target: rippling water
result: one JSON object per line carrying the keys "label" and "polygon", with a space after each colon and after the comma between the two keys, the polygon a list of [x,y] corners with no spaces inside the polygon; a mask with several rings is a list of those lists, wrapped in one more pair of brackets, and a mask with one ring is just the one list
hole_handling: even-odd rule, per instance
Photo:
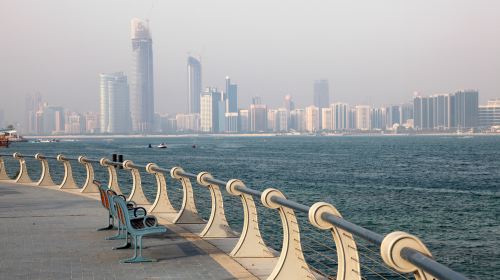
{"label": "rippling water", "polygon": [[[437,260],[472,278],[493,280],[500,270],[500,137],[419,137],[188,137],[163,139],[153,138],[95,140],[81,140],[77,142],[45,143],[18,143],[0,153],[18,151],[25,154],[40,152],[47,155],[64,154],[68,156],[86,155],[90,158],[110,157],[111,153],[118,153],[138,164],[153,162],[164,168],[180,166],[189,172],[209,171],[218,179],[240,178],[250,187],[261,190],[272,186],[281,190],[290,198],[309,205],[317,201],[325,201],[334,204],[346,219],[382,234],[397,230],[407,231],[420,237],[427,245]],[[241,227],[239,201],[226,198],[228,218],[235,230]],[[207,192],[195,188],[198,207],[203,216],[208,216],[209,198]],[[145,188],[150,198],[154,197],[155,187],[154,178],[150,175],[143,175]],[[181,195],[177,183],[168,181],[174,187],[171,194],[175,206],[179,207]],[[58,164],[51,164],[55,174],[54,180],[60,182],[63,168]],[[121,170],[120,183],[127,188],[130,184],[130,175]],[[156,145],[161,142],[167,142],[168,149],[146,149],[149,143]],[[83,183],[83,167],[74,165],[78,182]],[[106,174],[103,169],[96,166],[98,179],[106,180]],[[38,165],[30,164],[31,177],[37,178]],[[10,174],[16,173],[11,159],[7,161]],[[328,235],[318,237],[323,242],[330,242]],[[272,232],[273,226],[263,227],[265,232]],[[300,217],[301,225],[306,223],[304,217]]]}

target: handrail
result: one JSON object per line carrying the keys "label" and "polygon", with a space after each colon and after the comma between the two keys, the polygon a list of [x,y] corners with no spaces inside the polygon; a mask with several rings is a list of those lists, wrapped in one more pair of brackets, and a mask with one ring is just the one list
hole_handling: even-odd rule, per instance
{"label": "handrail", "polygon": [[[284,207],[288,209],[308,214],[310,222],[318,228],[325,229],[332,227],[344,230],[348,233],[365,240],[380,247],[381,256],[385,264],[399,272],[431,275],[440,279],[448,280],[464,280],[468,278],[433,259],[429,251],[421,241],[416,237],[403,232],[392,232],[385,236],[348,221],[341,217],[337,211],[326,211],[331,205],[324,203],[319,203],[309,206],[287,199],[280,191],[273,189],[268,189],[263,192],[247,187],[242,183],[232,185],[235,180],[225,181],[214,178],[207,172],[202,172],[198,174],[189,173],[179,168],[167,169],[159,167],[153,164],[146,166],[136,164],[131,161],[126,161],[125,163],[106,160],[106,164],[115,166],[122,166],[128,169],[135,169],[134,173],[141,169],[145,169],[149,172],[175,173],[176,178],[182,177],[196,180],[201,185],[214,188],[223,187],[234,196],[235,191],[255,197],[259,197],[264,205],[269,208]],[[100,160],[90,159],[82,156],[78,158],[71,158],[60,155],[56,157],[46,156],[40,154],[34,155],[23,155],[19,153],[9,154],[0,153],[0,157],[11,156],[20,161],[22,171],[26,169],[24,158],[31,157],[41,160],[54,159],[65,161],[75,160],[87,165],[87,180],[94,175],[90,163],[100,163]],[[20,173],[17,181],[21,184],[22,177]],[[86,189],[84,185],[82,192]]]}

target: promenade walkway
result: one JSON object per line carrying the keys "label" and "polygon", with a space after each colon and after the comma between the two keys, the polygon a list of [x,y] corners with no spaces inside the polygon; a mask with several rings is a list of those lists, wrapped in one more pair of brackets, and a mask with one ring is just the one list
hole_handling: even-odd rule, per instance
{"label": "promenade walkway", "polygon": [[144,239],[145,255],[159,260],[155,263],[137,264],[120,264],[119,260],[130,257],[134,253],[130,250],[111,251],[111,247],[118,245],[124,241],[108,241],[103,238],[116,233],[109,231],[98,232],[94,230],[106,224],[106,211],[102,209],[98,201],[89,196],[32,186],[7,183],[1,182],[0,187],[0,279],[254,279],[255,277],[221,251],[192,234],[181,232],[173,226],[175,233],[171,230],[167,233]]}

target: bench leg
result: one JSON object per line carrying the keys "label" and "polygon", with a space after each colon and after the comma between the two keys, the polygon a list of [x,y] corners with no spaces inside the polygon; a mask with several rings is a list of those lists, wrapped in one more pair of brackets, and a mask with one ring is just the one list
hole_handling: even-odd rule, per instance
{"label": "bench leg", "polygon": [[124,234],[125,242],[123,245],[116,247],[111,248],[114,250],[116,250],[127,249],[131,247],[131,242],[129,242],[128,238],[128,234],[125,229],[124,231],[123,229],[123,233],[121,234]]}
{"label": "bench leg", "polygon": [[114,220],[112,216],[110,215],[109,214],[108,222],[108,226],[102,228],[98,228],[97,231],[101,231],[110,230],[114,228]]}
{"label": "bench leg", "polygon": [[[122,263],[133,263],[150,262],[154,262],[157,260],[145,258],[142,255],[142,236],[134,236],[134,255],[132,258],[120,261]],[[139,253],[136,252],[139,251]]]}
{"label": "bench leg", "polygon": [[124,239],[128,236],[126,236],[126,231],[123,226],[122,226],[120,222],[119,222],[118,226],[118,230],[116,235],[104,238],[106,239],[104,240],[115,240]]}

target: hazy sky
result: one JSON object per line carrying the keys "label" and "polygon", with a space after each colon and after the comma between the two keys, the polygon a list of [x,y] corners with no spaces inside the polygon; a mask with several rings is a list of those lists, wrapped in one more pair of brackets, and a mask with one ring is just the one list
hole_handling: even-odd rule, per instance
{"label": "hazy sky", "polygon": [[463,88],[479,89],[481,102],[500,96],[500,1],[472,0],[467,1],[449,0],[402,1],[398,0],[335,1],[331,0],[286,1],[264,0],[241,1],[235,0],[185,0],[181,1],[117,0],[0,0],[0,108],[5,110],[7,121],[23,117],[25,94],[40,91],[49,103],[80,111],[98,111],[99,73],[121,71],[129,74],[131,62],[130,21],[133,17],[149,18],[153,39],[156,112],[181,112],[187,109],[186,57],[188,53],[202,56],[203,85],[223,88],[225,75],[229,75],[239,85],[240,107],[246,107],[253,95],[260,95],[269,106],[279,106],[285,94],[291,94],[299,106],[312,104],[313,79],[328,78],[333,100],[354,103],[377,104],[399,103],[410,99],[415,91],[425,94],[450,92]]}

